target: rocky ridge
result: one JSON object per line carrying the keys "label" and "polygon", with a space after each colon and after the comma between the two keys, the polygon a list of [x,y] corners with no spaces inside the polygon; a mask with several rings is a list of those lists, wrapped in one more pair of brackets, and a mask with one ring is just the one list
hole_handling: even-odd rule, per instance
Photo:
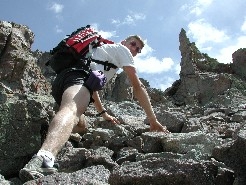
{"label": "rocky ridge", "polygon": [[[126,184],[209,185],[241,185],[246,184],[245,166],[246,134],[245,122],[246,108],[242,105],[246,103],[245,89],[246,63],[246,48],[240,48],[232,54],[233,61],[229,64],[221,64],[215,59],[199,51],[195,44],[190,42],[186,35],[185,30],[182,28],[179,36],[181,57],[181,66],[180,79],[164,92],[150,87],[147,80],[141,79],[146,86],[159,121],[170,130],[171,134],[154,133],[148,132],[149,126],[143,111],[132,96],[132,92],[124,73],[118,74],[99,95],[104,97],[104,103],[109,112],[119,118],[123,124],[114,125],[95,116],[95,109],[91,105],[86,112],[89,125],[88,132],[82,135],[72,135],[59,154],[56,161],[60,165],[58,173],[25,183],[26,185],[37,184],[98,184],[122,185]],[[53,99],[50,95],[50,84],[54,76],[54,72],[43,64],[50,57],[47,52],[31,51],[31,45],[34,41],[34,33],[26,26],[0,20],[0,128],[0,184],[23,184],[18,177],[18,172],[39,149],[45,136],[50,119],[54,116],[57,107]]]}

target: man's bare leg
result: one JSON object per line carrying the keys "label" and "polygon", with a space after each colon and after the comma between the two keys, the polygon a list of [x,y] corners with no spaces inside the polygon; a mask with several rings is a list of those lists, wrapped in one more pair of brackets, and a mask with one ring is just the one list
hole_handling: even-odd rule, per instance
{"label": "man's bare leg", "polygon": [[59,110],[51,122],[49,128],[47,136],[41,148],[41,150],[45,150],[51,152],[55,157],[57,154],[63,146],[68,139],[75,125],[79,122],[79,118],[86,109],[89,103],[90,99],[90,94],[88,90],[88,89],[81,85],[74,85],[76,86],[72,86],[65,90],[63,94],[61,105]]}
{"label": "man's bare leg", "polygon": [[55,173],[58,170],[55,168],[53,168],[55,157],[59,151],[63,146],[68,139],[72,131],[74,126],[79,122],[79,118],[86,109],[89,103],[90,98],[90,94],[88,90],[81,85],[75,85],[66,89],[63,95],[61,105],[59,110],[51,122],[49,128],[47,136],[41,148],[35,156],[25,165],[23,169],[20,170],[19,175],[20,179],[24,182],[35,179],[40,178],[46,175]]}

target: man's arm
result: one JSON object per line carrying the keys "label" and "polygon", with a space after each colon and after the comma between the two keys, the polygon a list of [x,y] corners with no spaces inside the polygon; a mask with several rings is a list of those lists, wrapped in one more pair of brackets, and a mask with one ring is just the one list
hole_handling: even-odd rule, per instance
{"label": "man's arm", "polygon": [[96,109],[99,113],[103,111],[104,109],[104,108],[101,102],[99,95],[97,91],[94,91],[92,97],[94,101],[94,105]]}
{"label": "man's arm", "polygon": [[[94,91],[92,97],[94,100],[94,105],[97,111],[100,113],[104,110],[105,110],[103,106],[99,95],[97,91]],[[120,123],[119,120],[116,120],[118,119],[110,115],[106,112],[102,114],[102,117],[106,120],[110,121],[114,123]]]}
{"label": "man's arm", "polygon": [[139,79],[135,68],[130,66],[124,66],[123,69],[126,73],[133,87],[133,91],[135,96],[138,100],[140,104],[146,113],[148,119],[150,123],[150,131],[159,131],[166,132],[168,133],[169,131],[159,123],[153,110],[148,94],[144,86]]}

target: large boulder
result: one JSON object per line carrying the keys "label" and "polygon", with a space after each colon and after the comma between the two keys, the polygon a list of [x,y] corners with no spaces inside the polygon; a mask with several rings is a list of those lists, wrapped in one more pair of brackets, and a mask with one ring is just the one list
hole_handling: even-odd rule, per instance
{"label": "large boulder", "polygon": [[37,59],[32,54],[30,49],[34,39],[34,35],[29,28],[25,26],[3,21],[0,21],[0,90],[0,124],[0,165],[1,163],[0,173],[7,176],[11,176],[17,173],[20,168],[26,163],[33,154],[37,151],[41,144],[41,128],[47,126],[51,117],[53,116],[53,110],[54,102],[50,95],[50,85],[46,80],[37,64]]}

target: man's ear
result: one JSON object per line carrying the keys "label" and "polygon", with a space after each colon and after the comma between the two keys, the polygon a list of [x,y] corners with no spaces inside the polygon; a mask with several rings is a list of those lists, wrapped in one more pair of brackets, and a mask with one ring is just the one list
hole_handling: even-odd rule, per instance
{"label": "man's ear", "polygon": [[121,42],[122,45],[126,45],[126,40],[124,40],[122,41]]}

